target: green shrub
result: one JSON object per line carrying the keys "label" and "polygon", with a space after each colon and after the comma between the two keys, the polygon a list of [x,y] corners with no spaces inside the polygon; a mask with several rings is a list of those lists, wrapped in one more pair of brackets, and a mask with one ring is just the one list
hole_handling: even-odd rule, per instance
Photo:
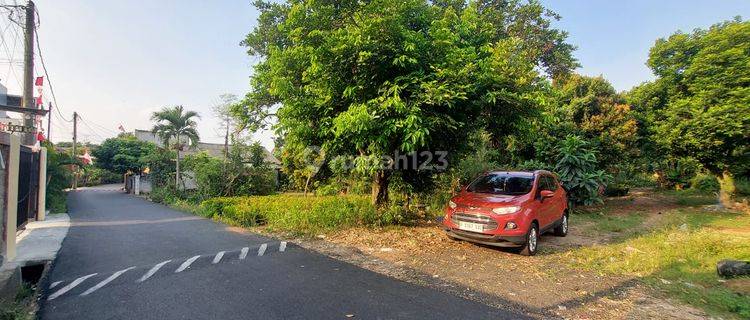
{"label": "green shrub", "polygon": [[362,225],[380,225],[391,222],[391,218],[379,215],[375,209],[370,203],[369,197],[355,195],[335,196],[272,195],[264,196],[213,198],[200,203],[201,211],[206,215],[229,223],[247,227],[261,225],[265,225],[274,230],[297,232],[307,234],[333,229],[339,227]]}
{"label": "green shrub", "polygon": [[734,181],[735,183],[735,190],[738,195],[746,196],[750,196],[750,177],[736,177]]}
{"label": "green shrub", "polygon": [[123,183],[123,175],[104,169],[90,166],[86,166],[84,169],[84,173],[79,184],[85,186],[93,186],[105,184],[119,183]]}
{"label": "green shrub", "polygon": [[562,183],[568,192],[569,201],[576,204],[580,204],[589,205],[602,202],[600,194],[600,188],[610,177],[604,171],[596,169],[597,161],[594,152],[589,149],[588,143],[579,137],[575,136],[568,136],[563,142],[560,147],[558,161],[555,167],[555,171],[559,176]]}
{"label": "green shrub", "polygon": [[315,189],[315,194],[318,196],[333,196],[339,194],[341,191],[341,185],[334,183],[328,183],[330,184],[325,184],[320,186]]}
{"label": "green shrub", "polygon": [[690,182],[691,188],[699,190],[705,192],[718,192],[720,187],[719,182],[715,176],[708,174],[704,173],[700,173],[693,177]]}
{"label": "green shrub", "polygon": [[68,167],[73,161],[70,155],[63,153],[59,153],[55,151],[54,146],[50,143],[45,143],[48,152],[47,169],[47,178],[48,180],[46,194],[46,205],[52,213],[59,213],[66,212],[66,192],[63,190],[71,186],[72,176],[71,172]]}
{"label": "green shrub", "polygon": [[263,148],[258,144],[246,145],[236,141],[230,150],[229,157],[225,160],[211,156],[204,152],[184,157],[184,170],[192,170],[197,185],[196,196],[200,199],[207,199],[213,197],[248,195],[265,195],[273,193],[276,187],[275,172],[263,159]]}

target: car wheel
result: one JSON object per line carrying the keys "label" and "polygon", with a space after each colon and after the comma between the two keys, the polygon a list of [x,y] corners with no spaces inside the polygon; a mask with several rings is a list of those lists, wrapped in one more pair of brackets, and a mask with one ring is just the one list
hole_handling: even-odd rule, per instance
{"label": "car wheel", "polygon": [[557,236],[564,237],[568,234],[569,224],[569,216],[567,212],[563,215],[561,223],[554,229],[554,234]]}
{"label": "car wheel", "polygon": [[520,254],[527,256],[532,256],[536,254],[538,245],[539,237],[539,232],[538,227],[535,222],[529,230],[526,236],[526,242],[521,249]]}

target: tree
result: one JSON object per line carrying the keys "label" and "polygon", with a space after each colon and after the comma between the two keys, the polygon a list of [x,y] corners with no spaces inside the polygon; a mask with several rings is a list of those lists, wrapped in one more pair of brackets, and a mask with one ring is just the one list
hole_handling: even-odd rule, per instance
{"label": "tree", "polygon": [[[650,51],[648,64],[658,79],[639,90],[638,101],[643,104],[638,108],[662,114],[651,118],[653,122],[654,141],[664,150],[675,157],[686,156],[698,160],[702,166],[722,179],[731,179],[732,173],[747,175],[750,161],[750,63],[750,22],[744,22],[738,19],[717,24],[706,30],[698,29],[691,33],[678,32],[666,39],[658,39]],[[727,200],[729,195],[723,192],[722,199]]]}
{"label": "tree", "polygon": [[156,149],[156,145],[136,139],[132,134],[122,134],[115,138],[108,138],[97,148],[93,150],[93,156],[96,157],[96,166],[103,169],[120,174],[128,173],[128,171],[135,172],[140,172],[144,165],[141,159],[142,156],[151,152]]}
{"label": "tree", "polygon": [[554,148],[558,149],[560,144],[570,135],[580,136],[590,143],[599,155],[597,167],[614,171],[619,164],[631,161],[639,155],[636,147],[637,133],[637,123],[635,115],[630,106],[626,104],[624,99],[607,80],[600,76],[594,77],[572,74],[556,82],[555,86],[558,102],[550,112],[557,122],[545,130],[556,136],[553,140]]}
{"label": "tree", "polygon": [[156,122],[152,130],[164,143],[165,148],[169,148],[172,138],[176,141],[174,148],[176,151],[175,169],[176,175],[176,187],[179,188],[180,181],[180,152],[184,146],[181,140],[183,137],[190,145],[194,145],[199,141],[199,136],[196,129],[197,124],[194,119],[199,117],[198,113],[191,111],[185,111],[183,106],[180,105],[172,107],[165,107],[161,110],[153,113],[151,117],[152,121]]}
{"label": "tree", "polygon": [[[277,108],[277,131],[284,133],[285,148],[300,150],[319,145],[327,156],[358,156],[370,159],[401,153],[435,150],[454,151],[471,132],[483,127],[498,141],[525,128],[524,124],[538,113],[546,80],[537,70],[544,69],[553,77],[566,73],[577,64],[570,54],[574,47],[565,43],[566,34],[550,27],[550,20],[558,17],[534,2],[523,4],[518,1],[437,1],[411,0],[345,1],[334,3],[290,0],[286,3],[255,2],[261,13],[257,26],[243,42],[249,53],[260,58],[251,80],[251,90],[233,111],[243,124],[255,127],[269,116],[271,108]],[[389,181],[394,171],[379,166],[372,171],[372,199],[378,206],[387,202]]]}
{"label": "tree", "polygon": [[219,96],[220,102],[213,107],[212,110],[215,116],[220,119],[220,129],[224,129],[224,156],[226,160],[229,155],[229,144],[230,140],[234,139],[235,123],[233,115],[231,110],[234,104],[236,104],[238,99],[236,95],[227,93]]}

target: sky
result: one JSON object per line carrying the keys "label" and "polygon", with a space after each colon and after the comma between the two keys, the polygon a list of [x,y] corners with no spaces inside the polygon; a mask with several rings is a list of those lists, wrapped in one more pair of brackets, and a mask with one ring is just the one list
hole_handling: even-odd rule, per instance
{"label": "sky", "polygon": [[[36,0],[40,23],[38,30],[42,54],[54,89],[61,114],[53,110],[51,141],[70,141],[72,134],[71,113],[77,111],[83,120],[79,128],[79,139],[96,143],[116,134],[120,124],[128,131],[135,129],[150,129],[153,123],[149,119],[151,113],[165,106],[180,104],[200,113],[199,130],[202,141],[219,143],[224,140],[218,129],[219,120],[210,112],[221,94],[232,93],[241,96],[248,90],[253,60],[239,43],[256,23],[258,13],[247,0],[202,1],[198,0],[168,0],[162,1],[140,0],[117,1],[79,0]],[[657,38],[666,37],[678,30],[689,31],[738,16],[750,17],[750,1],[728,0],[706,1],[646,1],[542,0],[543,5],[563,16],[554,26],[569,32],[569,42],[579,47],[574,54],[582,66],[577,72],[592,76],[603,75],[620,91],[654,78],[645,64],[649,49]],[[6,44],[0,51],[0,82],[8,87],[10,93],[21,94],[18,82],[12,71],[20,75],[20,42],[7,27],[6,19],[0,23]],[[269,149],[273,147],[271,131],[258,132],[253,137]],[[46,101],[52,97],[48,83],[42,91]],[[43,73],[37,56],[36,74]],[[4,4],[12,4],[15,0],[0,0]],[[18,49],[10,45],[17,39]]]}

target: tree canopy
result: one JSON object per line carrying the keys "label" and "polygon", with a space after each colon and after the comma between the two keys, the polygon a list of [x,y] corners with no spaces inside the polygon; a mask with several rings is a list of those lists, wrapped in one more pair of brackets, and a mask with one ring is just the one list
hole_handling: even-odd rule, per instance
{"label": "tree canopy", "polygon": [[631,103],[646,115],[644,120],[653,124],[653,139],[664,152],[678,156],[686,156],[696,159],[707,169],[717,173],[727,170],[742,173],[750,172],[750,74],[750,23],[737,19],[717,24],[706,30],[698,29],[691,33],[678,32],[667,38],[657,40],[649,53],[648,65],[657,77],[654,82],[643,84],[631,93]]}
{"label": "tree canopy", "polygon": [[93,150],[93,155],[96,159],[95,164],[99,167],[116,173],[123,174],[129,171],[134,172],[139,172],[144,166],[141,160],[142,156],[151,153],[157,147],[152,143],[146,142],[138,140],[132,135],[123,134],[115,138],[108,138],[97,148]]}
{"label": "tree canopy", "polygon": [[[379,156],[424,150],[456,150],[469,134],[479,128],[486,128],[495,141],[528,129],[527,124],[546,102],[547,77],[538,71],[543,69],[548,77],[561,77],[577,65],[571,54],[574,48],[565,42],[567,34],[549,26],[556,15],[535,2],[507,1],[455,1],[393,0],[325,2],[292,0],[285,3],[255,2],[261,13],[258,25],[243,42],[249,53],[260,58],[251,80],[251,91],[234,110],[246,127],[255,128],[274,112],[278,118],[277,131],[284,136],[286,145],[319,146],[330,156],[345,155]],[[373,198],[380,204],[387,199],[387,185],[390,172],[374,170]]]}

